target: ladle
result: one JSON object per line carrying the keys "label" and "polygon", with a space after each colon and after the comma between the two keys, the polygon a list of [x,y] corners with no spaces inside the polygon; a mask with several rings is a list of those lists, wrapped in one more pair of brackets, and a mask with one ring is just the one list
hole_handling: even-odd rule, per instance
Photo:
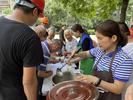
{"label": "ladle", "polygon": [[61,68],[57,68],[56,73],[56,75],[61,77],[62,75],[63,77],[63,71],[62,73],[61,69],[66,66],[67,63],[65,63]]}
{"label": "ladle", "polygon": [[73,59],[73,57],[77,52],[78,54],[81,49],[81,46],[80,48],[76,48],[78,49],[74,52],[75,53],[71,55],[69,59],[69,61],[72,57]]}
{"label": "ladle", "polygon": [[[61,68],[57,68],[56,73],[56,75],[62,77],[63,76],[63,72],[60,70],[68,63],[65,63]],[[79,52],[81,49],[82,48],[78,48],[74,54]],[[73,56],[74,56],[74,55],[73,54]]]}

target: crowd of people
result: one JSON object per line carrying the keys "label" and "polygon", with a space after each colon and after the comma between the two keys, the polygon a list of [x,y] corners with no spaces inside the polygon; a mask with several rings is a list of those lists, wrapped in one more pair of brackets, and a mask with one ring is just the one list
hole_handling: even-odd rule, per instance
{"label": "crowd of people", "polygon": [[[84,28],[79,24],[75,24],[70,27],[63,26],[58,33],[59,35],[59,39],[55,39],[56,29],[53,27],[49,27],[49,21],[47,17],[43,17],[43,13],[45,5],[45,0],[17,0],[14,7],[14,12],[9,16],[4,16],[0,17],[0,57],[1,55],[0,64],[0,100],[45,100],[46,96],[42,91],[43,80],[53,74],[53,70],[47,70],[47,64],[52,63],[56,63],[61,62],[61,59],[56,59],[55,55],[56,56],[63,56],[68,58],[67,64],[76,63],[76,68],[82,71],[82,75],[76,77],[76,80],[94,84],[98,89],[100,94],[98,100],[133,100],[133,91],[132,93],[133,85],[133,39],[130,33],[128,26],[123,22],[118,22],[111,20],[106,20],[97,25],[95,29],[95,34],[97,38],[97,44],[90,36]],[[39,17],[40,17],[41,24],[33,28],[28,27],[33,25]],[[76,39],[79,38],[79,40]]]}

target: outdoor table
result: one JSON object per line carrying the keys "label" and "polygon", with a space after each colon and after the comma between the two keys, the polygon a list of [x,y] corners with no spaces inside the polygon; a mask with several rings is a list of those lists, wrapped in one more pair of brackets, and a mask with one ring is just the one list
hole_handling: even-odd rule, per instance
{"label": "outdoor table", "polygon": [[[61,66],[65,64],[60,62],[59,63],[53,64],[48,64],[47,66],[47,70],[52,70],[53,71],[53,75],[49,77],[44,79],[42,89],[42,93],[45,95],[47,95],[47,92],[52,89],[53,85],[52,78],[56,73],[56,69],[61,67]],[[71,68],[72,73],[80,73],[79,69],[75,69],[76,66],[77,65],[73,64],[72,63]],[[67,71],[69,66],[71,65],[66,65],[66,66],[62,68],[62,72]]]}

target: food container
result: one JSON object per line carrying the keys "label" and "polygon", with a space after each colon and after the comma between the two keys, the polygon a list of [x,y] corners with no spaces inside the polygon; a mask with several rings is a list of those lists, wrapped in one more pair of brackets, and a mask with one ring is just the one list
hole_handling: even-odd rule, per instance
{"label": "food container", "polygon": [[73,74],[69,71],[65,71],[67,72],[62,72],[64,73],[60,76],[57,75],[57,74],[52,77],[52,79],[53,85],[57,84],[61,82],[66,81],[73,80]]}
{"label": "food container", "polygon": [[97,100],[97,99],[99,95],[99,93],[96,87],[92,84],[88,84],[84,82],[79,81],[75,81],[71,80],[72,81],[67,81],[59,83],[52,88],[49,92],[47,96],[47,100]]}

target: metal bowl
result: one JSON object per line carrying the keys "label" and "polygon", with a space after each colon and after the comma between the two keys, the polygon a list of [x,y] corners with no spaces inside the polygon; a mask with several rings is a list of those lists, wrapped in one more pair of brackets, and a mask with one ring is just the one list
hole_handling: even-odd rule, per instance
{"label": "metal bowl", "polygon": [[52,78],[53,83],[54,85],[59,83],[65,81],[73,80],[73,76],[71,72],[69,71],[63,72],[63,75],[59,76],[60,75],[54,75]]}

